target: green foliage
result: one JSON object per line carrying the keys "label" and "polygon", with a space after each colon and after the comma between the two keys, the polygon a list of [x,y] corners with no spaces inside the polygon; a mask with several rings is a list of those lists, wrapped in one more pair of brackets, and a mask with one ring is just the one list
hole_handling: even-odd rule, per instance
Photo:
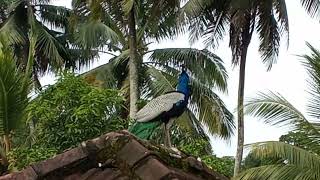
{"label": "green foliage", "polygon": [[57,154],[57,150],[54,148],[45,148],[40,146],[36,146],[31,148],[23,147],[15,148],[11,150],[8,154],[8,159],[10,164],[9,166],[9,170],[20,170],[31,164],[39,161],[44,160],[51,158],[55,155]]}
{"label": "green foliage", "polygon": [[225,157],[219,158],[212,154],[208,148],[209,143],[208,140],[202,139],[197,139],[192,143],[184,144],[179,147],[180,149],[186,153],[200,158],[202,162],[204,162],[207,166],[224,175],[228,177],[233,177],[234,159],[233,157]]}
{"label": "green foliage", "polygon": [[185,152],[193,155],[198,157],[205,156],[209,154],[211,154],[211,150],[207,148],[209,144],[208,140],[202,139],[198,139],[192,143],[188,143],[180,145],[180,149]]}
{"label": "green foliage", "polygon": [[246,170],[252,168],[266,165],[270,165],[275,164],[279,162],[281,162],[278,158],[266,157],[265,158],[257,157],[252,153],[249,153],[244,160],[243,163],[242,169]]}
{"label": "green foliage", "polygon": [[[190,71],[192,77],[191,82],[192,95],[190,101],[191,106],[182,116],[178,118],[176,122],[179,127],[199,135],[203,135],[202,123],[209,127],[209,133],[217,135],[223,139],[227,139],[231,137],[235,128],[233,116],[219,97],[213,90],[215,88],[222,90],[226,90],[226,82],[222,83],[227,79],[226,71],[220,58],[206,50],[188,49],[168,49],[154,50],[148,62],[143,63],[140,69],[140,78],[139,87],[143,97],[142,101],[150,98],[151,99],[167,92],[175,90],[180,71],[179,66],[184,63]],[[127,62],[125,57],[129,56],[125,50],[122,54],[110,60],[108,64],[99,67],[84,74],[87,81],[97,85],[101,85],[109,87],[118,87],[128,99],[129,91],[128,83],[126,78],[127,74]],[[108,76],[103,75],[108,73]]]}
{"label": "green foliage", "polygon": [[320,154],[320,148],[313,148],[312,146],[312,142],[306,138],[305,139],[305,134],[301,132],[294,132],[292,131],[287,134],[280,137],[279,141],[296,146],[309,151],[312,152],[317,153],[315,154]]}
{"label": "green foliage", "polygon": [[108,132],[127,128],[127,121],[119,118],[117,112],[120,107],[123,100],[118,91],[96,88],[89,85],[82,79],[70,73],[64,73],[59,78],[57,84],[50,86],[38,95],[29,105],[27,110],[28,116],[28,122],[16,132],[12,134],[14,148],[9,153],[8,157],[10,170],[19,170],[35,162],[47,159],[64,150],[76,146],[81,142],[95,137]]}
{"label": "green foliage", "polygon": [[11,131],[16,129],[20,125],[23,118],[24,112],[28,102],[27,94],[28,90],[28,79],[29,78],[25,79],[24,74],[17,68],[12,54],[8,52],[4,51],[0,53],[0,135],[4,135],[4,134],[8,135]]}
{"label": "green foliage", "polygon": [[117,111],[121,106],[123,100],[118,91],[106,89],[101,89],[92,87],[84,82],[84,80],[69,73],[65,73],[60,77],[58,81],[54,86],[50,86],[35,99],[31,103],[28,108],[29,118],[36,122],[36,144],[45,147],[50,147],[55,148],[60,151],[72,147],[85,140],[93,138],[107,132],[123,129],[127,129],[127,122],[118,118]]}
{"label": "green foliage", "polygon": [[237,65],[242,55],[244,55],[244,47],[250,44],[251,39],[253,32],[257,32],[260,41],[259,50],[262,60],[267,66],[269,70],[275,62],[279,53],[280,41],[281,36],[289,34],[289,25],[286,4],[284,0],[279,0],[274,2],[270,1],[253,1],[249,0],[235,1],[229,1],[217,0],[213,1],[203,0],[189,0],[182,9],[188,18],[186,22],[188,22],[190,32],[190,39],[192,42],[204,38],[204,42],[207,46],[216,47],[226,34],[226,31],[229,30],[229,44],[232,51],[232,63]]}
{"label": "green foliage", "polygon": [[238,176],[237,179],[313,179],[320,179],[320,161],[319,152],[320,148],[319,144],[320,140],[320,130],[318,121],[319,119],[319,101],[320,93],[319,89],[320,85],[320,52],[308,44],[312,52],[312,55],[305,55],[303,56],[305,60],[304,64],[311,78],[309,82],[310,94],[311,96],[308,102],[307,111],[312,118],[315,118],[311,121],[283,97],[281,95],[274,93],[262,93],[256,98],[250,100],[245,107],[247,112],[253,115],[264,119],[267,124],[278,125],[289,127],[292,132],[280,138],[281,142],[271,141],[254,143],[249,146],[253,155],[261,159],[268,158],[282,159],[282,161],[249,169]]}
{"label": "green foliage", "polygon": [[33,38],[35,42],[34,51],[34,62],[32,66],[32,71],[35,82],[38,87],[40,86],[38,76],[43,74],[48,71],[58,72],[60,70],[64,68],[79,68],[84,65],[86,65],[98,55],[97,51],[89,50],[84,52],[80,44],[78,44],[75,39],[75,34],[72,34],[69,29],[69,21],[71,10],[61,6],[55,6],[50,4],[50,1],[16,0],[2,0],[0,7],[0,36],[4,36],[12,49],[16,58],[17,64],[24,68],[26,67],[26,61],[28,54],[28,49],[31,45],[29,39]]}
{"label": "green foliage", "polygon": [[217,157],[214,155],[206,155],[208,156],[204,156],[201,158],[204,163],[211,168],[216,171],[228,177],[232,177],[233,176],[234,162],[234,158],[232,157],[220,157],[222,158]]}
{"label": "green foliage", "polygon": [[[194,92],[191,98],[190,109],[177,121],[178,126],[201,136],[203,136],[202,124],[208,125],[210,134],[215,134],[224,139],[228,139],[233,135],[233,131],[235,127],[233,117],[219,97],[215,94],[214,90],[219,90],[226,93],[227,87],[227,73],[222,61],[217,55],[206,50],[201,50],[189,48],[180,48],[158,49],[149,51],[148,45],[154,40],[159,40],[166,37],[172,37],[180,30],[177,26],[176,19],[182,1],[176,0],[153,1],[147,0],[139,1],[125,0],[121,2],[99,0],[95,1],[73,1],[74,13],[73,17],[75,28],[79,32],[87,32],[77,38],[84,47],[102,48],[105,50],[118,53],[108,63],[85,74],[86,78],[93,83],[100,86],[115,87],[121,90],[129,104],[129,79],[128,75],[129,45],[127,39],[129,35],[126,27],[128,23],[126,15],[130,10],[133,10],[136,18],[137,44],[137,48],[139,59],[143,59],[149,55],[148,62],[138,61],[139,90],[144,100],[154,98],[167,92],[175,89],[180,71],[180,67],[183,63],[189,71],[192,78],[192,91]],[[111,30],[115,32],[119,39],[119,43],[113,43],[103,34],[112,34]],[[83,26],[83,24],[88,24],[97,23],[98,19],[100,26]]]}

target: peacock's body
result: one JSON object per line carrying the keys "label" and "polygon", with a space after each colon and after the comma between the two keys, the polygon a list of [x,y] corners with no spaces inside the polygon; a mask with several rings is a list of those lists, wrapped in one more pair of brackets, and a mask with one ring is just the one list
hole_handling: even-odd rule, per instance
{"label": "peacock's body", "polygon": [[136,123],[129,128],[130,132],[143,139],[149,139],[155,129],[164,123],[165,131],[165,145],[170,147],[171,146],[169,129],[171,126],[175,118],[179,117],[185,110],[188,104],[188,100],[190,96],[189,77],[187,73],[183,70],[179,78],[178,86],[176,91],[169,92],[163,95],[159,96],[152,100],[140,110],[139,110],[135,116]]}

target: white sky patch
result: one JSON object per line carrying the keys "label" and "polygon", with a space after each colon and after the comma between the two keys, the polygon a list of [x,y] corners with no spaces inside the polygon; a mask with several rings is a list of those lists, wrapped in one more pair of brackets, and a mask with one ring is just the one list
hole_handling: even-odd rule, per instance
{"label": "white sky patch", "polygon": [[[309,17],[301,6],[299,0],[289,0],[287,4],[290,28],[290,39],[288,50],[284,38],[280,51],[278,61],[268,73],[266,67],[263,63],[258,52],[259,40],[258,36],[255,34],[252,39],[248,52],[247,61],[245,87],[245,99],[255,96],[258,92],[267,92],[268,90],[279,93],[283,96],[297,108],[301,111],[305,113],[305,107],[308,94],[306,93],[307,87],[306,79],[307,75],[301,63],[301,58],[296,56],[310,53],[305,43],[308,42],[317,48],[320,48],[319,40],[317,35],[320,31],[320,26],[319,22]],[[225,103],[230,111],[234,113],[236,122],[237,119],[236,115],[239,67],[231,67],[231,51],[228,45],[228,38],[226,33],[226,38],[221,42],[219,48],[213,52],[224,60],[229,75],[228,86],[228,94],[218,93]],[[285,128],[272,127],[263,123],[256,118],[245,116],[245,144],[263,141],[274,140],[278,140],[280,136],[286,132]],[[236,132],[230,143],[219,140],[215,138],[211,138],[214,152],[219,156],[234,156],[236,151]],[[202,49],[203,45],[199,42],[190,46],[187,35],[183,35],[174,40],[167,40],[157,44],[155,43],[150,46],[150,49],[177,47],[186,48],[190,47]],[[93,63],[89,68],[85,68],[80,72],[83,72],[106,63],[111,56],[106,55],[102,55],[98,61]],[[71,8],[71,0],[55,0],[52,4]],[[54,83],[54,78],[52,74],[42,77],[40,82],[44,85]]]}

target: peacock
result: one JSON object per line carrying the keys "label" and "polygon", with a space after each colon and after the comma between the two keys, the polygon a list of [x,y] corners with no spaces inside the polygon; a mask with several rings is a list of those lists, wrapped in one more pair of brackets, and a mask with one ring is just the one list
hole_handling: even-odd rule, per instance
{"label": "peacock", "polygon": [[148,140],[151,136],[155,129],[163,124],[164,124],[164,131],[165,136],[164,141],[165,146],[171,147],[170,132],[170,128],[176,118],[180,116],[184,112],[187,107],[190,95],[191,95],[191,87],[189,84],[190,79],[184,67],[180,75],[176,91],[171,91],[157,97],[153,99],[149,102],[140,110],[136,114],[134,118],[136,121],[128,130],[133,134],[142,139]]}

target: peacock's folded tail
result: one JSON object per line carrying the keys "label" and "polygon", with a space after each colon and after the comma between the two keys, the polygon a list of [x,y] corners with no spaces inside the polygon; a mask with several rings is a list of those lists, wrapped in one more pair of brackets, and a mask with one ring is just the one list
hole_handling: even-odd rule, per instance
{"label": "peacock's folded tail", "polygon": [[132,125],[129,127],[128,131],[138,137],[142,139],[149,140],[152,135],[155,131],[161,124],[161,121],[153,121],[149,122],[136,122]]}

